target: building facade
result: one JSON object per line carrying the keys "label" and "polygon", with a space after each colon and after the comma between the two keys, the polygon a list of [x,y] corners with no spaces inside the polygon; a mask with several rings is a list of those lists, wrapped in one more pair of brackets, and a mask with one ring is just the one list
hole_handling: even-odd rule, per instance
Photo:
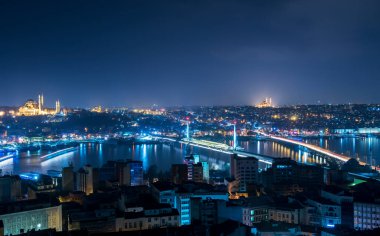
{"label": "building facade", "polygon": [[354,228],[357,230],[371,230],[380,227],[380,204],[376,203],[370,203],[354,202]]}
{"label": "building facade", "polygon": [[25,211],[21,211],[7,214],[0,215],[0,221],[3,221],[4,227],[4,235],[16,235],[29,230],[33,230],[54,229],[58,231],[62,231],[62,210],[61,206],[56,206]]}
{"label": "building facade", "polygon": [[258,183],[258,161],[256,158],[252,157],[240,157],[235,154],[234,154],[232,155],[231,156],[231,167],[230,169],[231,173],[231,177],[236,179],[238,186],[238,191],[241,192],[247,192],[247,186],[250,184]]}
{"label": "building facade", "polygon": [[160,206],[155,208],[147,209],[143,207],[136,208],[130,209],[126,209],[125,217],[117,218],[116,221],[116,231],[133,231],[146,230],[158,228],[171,227],[179,227],[179,215],[177,210],[172,208],[167,204],[160,204]]}

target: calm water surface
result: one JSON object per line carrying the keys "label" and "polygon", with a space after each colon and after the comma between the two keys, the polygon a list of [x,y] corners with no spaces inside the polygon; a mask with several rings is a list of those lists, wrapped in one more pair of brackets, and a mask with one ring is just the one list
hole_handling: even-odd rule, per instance
{"label": "calm water surface", "polygon": [[[159,171],[169,171],[171,164],[183,163],[186,153],[193,153],[200,154],[201,160],[209,162],[211,169],[225,170],[229,168],[229,155],[195,147],[187,147],[187,145],[177,143],[173,145],[162,144],[152,145],[119,145],[97,144],[83,144],[79,146],[77,151],[70,153],[42,162],[39,157],[48,153],[40,151],[34,152],[20,153],[18,158],[14,158],[0,163],[0,168],[3,174],[10,173],[33,172],[44,173],[48,170],[60,170],[71,163],[77,168],[90,163],[93,167],[99,167],[109,160],[131,159],[136,160],[141,160],[145,171],[152,165],[156,165]],[[366,162],[372,160],[373,164],[380,164],[380,138],[372,137],[374,138],[340,138],[318,139],[305,139],[304,141],[330,150],[348,156],[358,158]],[[248,141],[240,142],[239,145],[250,152],[276,157],[290,157],[300,162],[319,162],[307,154],[299,150],[294,147],[286,146],[270,141],[255,141]]]}
{"label": "calm water surface", "polygon": [[183,163],[186,153],[196,153],[200,155],[201,160],[208,161],[211,169],[218,169],[225,170],[229,164],[229,155],[208,150],[191,147],[187,148],[187,145],[177,143],[173,145],[162,144],[152,145],[119,145],[97,144],[83,144],[79,146],[77,151],[69,153],[41,162],[40,157],[49,153],[40,151],[34,152],[20,153],[18,158],[14,158],[0,163],[0,168],[3,174],[10,173],[17,174],[23,172],[31,172],[46,173],[47,170],[60,170],[71,163],[77,169],[87,164],[90,164],[95,167],[99,167],[108,161],[113,160],[124,160],[128,159],[137,160],[141,160],[145,171],[152,165],[156,165],[159,171],[169,171],[172,164],[176,164]]}

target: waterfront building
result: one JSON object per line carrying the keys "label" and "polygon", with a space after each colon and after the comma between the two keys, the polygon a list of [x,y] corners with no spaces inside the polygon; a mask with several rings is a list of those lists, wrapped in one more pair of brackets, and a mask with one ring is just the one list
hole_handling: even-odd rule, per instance
{"label": "waterfront building", "polygon": [[[130,160],[124,161],[120,160],[113,163],[113,168],[116,175],[115,177],[119,184],[119,185],[132,186],[137,186],[142,185],[144,184],[143,173],[143,169],[142,162],[140,161],[134,161]],[[112,162],[108,163],[112,165]]]}
{"label": "waterfront building", "polygon": [[285,196],[293,195],[299,192],[303,192],[307,188],[321,187],[327,180],[327,175],[328,171],[324,168],[319,166],[313,165],[306,165],[300,164],[295,161],[288,158],[277,158],[272,162],[272,167],[261,173],[261,182],[265,188],[275,192],[278,194]]}
{"label": "waterfront building", "polygon": [[236,154],[232,154],[231,157],[231,165],[230,170],[231,178],[232,178],[236,179],[238,186],[238,191],[241,192],[247,192],[247,188],[249,184],[253,184],[258,183],[258,161],[256,158],[252,157],[240,157]]}
{"label": "waterfront building", "polygon": [[137,186],[142,185],[144,184],[143,173],[143,166],[142,161],[128,161],[126,167],[125,166],[126,178],[126,185],[129,186]]}

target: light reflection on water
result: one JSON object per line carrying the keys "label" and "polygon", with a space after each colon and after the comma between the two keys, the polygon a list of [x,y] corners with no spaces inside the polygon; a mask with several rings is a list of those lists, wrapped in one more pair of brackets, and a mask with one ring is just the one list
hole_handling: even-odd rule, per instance
{"label": "light reflection on water", "polygon": [[208,150],[201,149],[194,147],[188,149],[186,145],[177,143],[173,145],[162,144],[152,145],[118,145],[96,144],[81,144],[75,152],[64,154],[54,158],[41,162],[39,157],[48,153],[43,151],[21,153],[18,158],[10,159],[10,161],[0,163],[0,168],[4,173],[12,173],[31,172],[46,173],[47,170],[60,170],[71,163],[77,169],[87,164],[90,164],[95,167],[99,167],[110,160],[124,160],[128,159],[137,160],[142,160],[145,172],[152,165],[156,165],[159,171],[169,171],[172,164],[178,164],[183,163],[186,153],[195,153],[200,154],[201,161],[208,161],[211,168],[225,170],[229,165],[229,155]]}
{"label": "light reflection on water", "polygon": [[[362,161],[369,163],[372,158],[374,164],[380,164],[380,139],[376,137],[358,138],[351,137],[349,138],[307,139],[303,140],[309,144],[313,144],[323,148],[328,149],[336,153],[344,155],[348,157],[358,158]],[[310,155],[302,150],[298,150],[293,146],[288,146],[270,141],[247,141],[239,143],[243,147],[247,150],[264,155],[276,157],[289,157],[300,162],[315,162],[319,163],[323,160],[316,156],[310,156],[305,161],[305,155]]]}
{"label": "light reflection on water", "polygon": [[[76,152],[70,153],[51,159],[41,163],[39,157],[48,153],[43,151],[21,153],[19,158],[10,159],[0,163],[0,168],[3,174],[10,173],[31,172],[29,171],[44,173],[48,170],[60,170],[64,167],[72,163],[76,169],[90,163],[93,167],[99,167],[109,160],[121,160],[125,159],[142,160],[145,172],[152,165],[156,165],[158,171],[169,171],[171,164],[183,163],[184,158],[187,153],[196,153],[200,155],[202,161],[208,161],[211,169],[225,170],[229,168],[229,162],[230,156],[226,154],[204,149],[193,147],[187,148],[186,144],[176,143],[172,145],[163,144],[153,145],[120,145],[94,144],[81,144]],[[325,148],[327,147],[334,152],[357,158],[358,157],[363,161],[369,162],[371,158],[375,164],[379,164],[380,144],[379,138],[374,137],[370,138],[353,138],[309,139],[304,141]],[[240,146],[251,152],[274,157],[289,157],[303,163],[320,163],[325,161],[321,158],[309,154],[303,150],[270,141],[262,141],[250,141],[238,142]]]}

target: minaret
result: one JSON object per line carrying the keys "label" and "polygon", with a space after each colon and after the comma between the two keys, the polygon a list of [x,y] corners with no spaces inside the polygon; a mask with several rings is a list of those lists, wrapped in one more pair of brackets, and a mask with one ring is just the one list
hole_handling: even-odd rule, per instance
{"label": "minaret", "polygon": [[44,103],[44,97],[42,93],[41,98],[41,109],[43,109]]}
{"label": "minaret", "polygon": [[42,107],[41,100],[41,95],[38,95],[38,113],[41,114]]}
{"label": "minaret", "polygon": [[61,108],[60,107],[60,102],[58,99],[56,102],[56,108],[55,112],[56,114],[60,113]]}

